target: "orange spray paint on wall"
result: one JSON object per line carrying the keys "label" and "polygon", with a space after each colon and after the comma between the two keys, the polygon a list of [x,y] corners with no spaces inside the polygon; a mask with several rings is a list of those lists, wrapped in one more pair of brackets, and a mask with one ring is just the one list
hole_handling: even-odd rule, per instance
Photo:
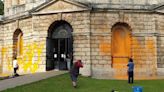
{"label": "orange spray paint on wall", "polygon": [[[144,40],[138,40],[137,38],[133,37],[133,48],[132,46],[133,50],[133,57],[135,65],[135,75],[140,76],[146,75],[146,74],[150,76],[155,76],[156,72],[156,68],[155,65],[156,67],[155,61],[156,63],[155,56],[156,51],[155,44],[155,39],[152,37],[144,37],[143,36]],[[149,39],[144,39],[147,38]]]}
{"label": "orange spray paint on wall", "polygon": [[105,55],[109,55],[111,52],[111,45],[110,41],[107,40],[103,38],[99,38],[100,42],[99,46],[100,52],[101,54]]}

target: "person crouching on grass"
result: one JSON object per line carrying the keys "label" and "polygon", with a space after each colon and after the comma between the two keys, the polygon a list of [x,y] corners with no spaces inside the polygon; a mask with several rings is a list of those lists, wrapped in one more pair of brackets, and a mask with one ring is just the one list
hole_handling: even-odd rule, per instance
{"label": "person crouching on grass", "polygon": [[79,75],[79,69],[83,67],[83,65],[81,61],[82,60],[77,60],[73,65],[73,66],[70,71],[70,74],[73,86],[75,89],[77,86],[77,79]]}

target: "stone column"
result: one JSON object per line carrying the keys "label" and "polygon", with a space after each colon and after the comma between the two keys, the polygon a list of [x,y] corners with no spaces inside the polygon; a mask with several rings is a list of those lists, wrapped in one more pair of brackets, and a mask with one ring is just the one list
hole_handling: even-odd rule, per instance
{"label": "stone column", "polygon": [[90,41],[90,35],[86,33],[82,32],[80,33],[76,33],[72,34],[74,35],[73,39],[74,37],[74,41],[73,45],[74,45],[73,47],[74,51],[73,55],[74,53],[74,61],[78,60],[78,59],[82,60],[84,66],[81,70],[80,68],[80,73],[85,76],[91,76],[91,71],[92,73],[91,68],[91,59],[90,54],[91,54],[90,50],[91,52]]}
{"label": "stone column", "polygon": [[[90,12],[85,12],[81,13],[81,12],[79,13],[74,13],[73,16],[71,26],[72,24],[73,30],[73,37],[74,41],[73,42],[73,46],[74,54],[73,52],[74,58],[74,60],[81,59],[84,65],[84,66],[81,70],[80,68],[80,73],[85,76],[91,76],[92,73],[91,68],[91,54],[90,33]],[[66,20],[68,19],[65,14],[63,14],[62,18]]]}

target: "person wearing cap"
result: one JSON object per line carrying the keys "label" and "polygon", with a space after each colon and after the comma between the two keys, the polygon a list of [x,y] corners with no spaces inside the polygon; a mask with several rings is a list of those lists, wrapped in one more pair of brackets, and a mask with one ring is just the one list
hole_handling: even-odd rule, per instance
{"label": "person wearing cap", "polygon": [[79,75],[79,71],[81,67],[82,69],[83,65],[81,61],[82,60],[76,60],[78,61],[74,62],[73,66],[70,71],[70,74],[73,86],[75,89],[77,86],[77,79]]}

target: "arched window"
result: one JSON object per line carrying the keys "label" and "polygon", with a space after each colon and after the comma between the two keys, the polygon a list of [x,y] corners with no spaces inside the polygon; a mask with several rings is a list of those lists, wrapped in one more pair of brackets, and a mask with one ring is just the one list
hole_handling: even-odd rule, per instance
{"label": "arched window", "polygon": [[13,39],[13,53],[14,55],[13,56],[17,57],[22,55],[23,53],[23,34],[21,30],[19,29],[18,29],[14,32]]}

